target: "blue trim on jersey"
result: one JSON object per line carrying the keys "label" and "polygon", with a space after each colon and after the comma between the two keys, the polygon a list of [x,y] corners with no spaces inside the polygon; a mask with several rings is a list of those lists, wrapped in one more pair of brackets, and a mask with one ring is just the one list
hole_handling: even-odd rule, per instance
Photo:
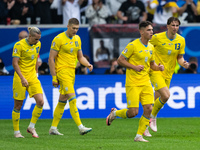
{"label": "blue trim on jersey", "polygon": [[69,102],[70,102],[75,99],[76,99],[76,96],[71,97],[69,100],[68,98]]}
{"label": "blue trim on jersey", "polygon": [[149,120],[151,119],[147,117],[143,115],[142,114],[143,117]]}
{"label": "blue trim on jersey", "polygon": [[121,54],[121,55],[127,59],[127,57],[123,54]]}
{"label": "blue trim on jersey", "polygon": [[67,33],[65,31],[65,35],[71,40],[73,39],[73,35],[72,38],[68,37]]}
{"label": "blue trim on jersey", "polygon": [[171,41],[172,41],[176,38],[176,34],[175,37],[174,39],[170,39],[167,34],[167,30],[166,32],[166,37]]}
{"label": "blue trim on jersey", "polygon": [[21,57],[15,56],[11,56],[14,57],[19,58]]}
{"label": "blue trim on jersey", "polygon": [[28,39],[26,37],[25,39],[26,43],[31,46],[33,46],[33,43],[32,45],[28,43]]}
{"label": "blue trim on jersey", "polygon": [[51,48],[51,50],[53,50],[58,52],[59,51]]}
{"label": "blue trim on jersey", "polygon": [[141,40],[141,38],[139,38],[140,41],[142,45],[145,45],[143,46],[148,47],[148,44],[146,45],[143,44]]}

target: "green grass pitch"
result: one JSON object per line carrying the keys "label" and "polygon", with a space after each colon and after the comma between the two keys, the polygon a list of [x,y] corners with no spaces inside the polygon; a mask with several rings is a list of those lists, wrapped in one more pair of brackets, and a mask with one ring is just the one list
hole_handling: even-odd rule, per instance
{"label": "green grass pitch", "polygon": [[158,118],[158,132],[154,133],[155,132],[150,131],[153,137],[143,137],[148,140],[150,143],[134,142],[134,138],[136,134],[138,126],[139,118],[127,119],[122,119],[118,118],[114,120],[111,126],[106,126],[106,119],[82,119],[83,124],[88,127],[92,127],[93,131],[85,135],[79,135],[79,131],[72,119],[62,119],[58,127],[59,131],[65,135],[61,136],[49,135],[48,133],[52,120],[48,119],[39,119],[36,125],[36,130],[40,137],[39,139],[33,138],[28,132],[27,134],[26,129],[29,124],[30,119],[24,119],[20,120],[20,128],[22,135],[26,137],[23,140],[22,138],[18,139],[14,138],[13,133],[12,120],[0,120],[0,150],[200,150],[200,128],[199,126],[200,118]]}

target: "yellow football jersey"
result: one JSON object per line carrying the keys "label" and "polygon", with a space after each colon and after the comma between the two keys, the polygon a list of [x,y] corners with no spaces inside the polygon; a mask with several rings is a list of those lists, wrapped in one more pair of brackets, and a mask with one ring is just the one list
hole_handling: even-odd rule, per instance
{"label": "yellow football jersey", "polygon": [[149,75],[150,67],[150,62],[154,61],[154,57],[153,54],[154,48],[152,44],[148,43],[148,45],[144,45],[141,41],[140,39],[137,39],[132,42],[129,43],[124,50],[123,50],[121,55],[125,57],[129,63],[130,63],[136,66],[139,65],[144,65],[144,69],[140,72],[138,72],[132,69],[128,69],[127,67],[126,74],[126,86],[137,86],[150,84],[150,79]]}
{"label": "yellow football jersey", "polygon": [[[39,52],[40,52],[41,47],[41,43],[40,41],[35,45],[30,45],[27,40],[26,38],[19,41],[14,45],[13,50],[12,57],[17,57],[19,58],[19,62],[18,63],[22,74],[28,81],[31,77],[36,76],[36,64]],[[19,78],[20,77],[16,76],[16,71],[14,76]]]}
{"label": "yellow football jersey", "polygon": [[77,35],[76,35],[71,38],[68,37],[66,33],[67,32],[62,32],[54,38],[52,42],[51,49],[52,50],[58,51],[58,54],[56,58],[55,59],[55,64],[56,72],[60,71],[61,69],[69,67],[72,68],[76,68],[76,63],[77,53],[80,49],[81,51],[81,40],[79,36]]}
{"label": "yellow football jersey", "polygon": [[[158,65],[160,62],[163,66],[164,64],[164,71],[160,71],[159,73],[160,73],[166,78],[172,78],[176,64],[177,57],[180,53],[181,55],[185,54],[185,39],[181,36],[178,34],[175,35],[177,36],[173,39],[172,40],[167,37],[167,32],[163,32],[161,33],[155,34],[150,41],[150,43],[154,45],[155,49],[155,61]],[[153,69],[152,71],[154,72]]]}

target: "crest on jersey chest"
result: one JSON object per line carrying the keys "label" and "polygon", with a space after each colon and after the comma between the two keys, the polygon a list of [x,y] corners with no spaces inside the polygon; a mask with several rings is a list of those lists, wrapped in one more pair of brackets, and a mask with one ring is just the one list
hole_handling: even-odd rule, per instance
{"label": "crest on jersey chest", "polygon": [[168,50],[168,55],[170,55],[172,51],[173,50]]}

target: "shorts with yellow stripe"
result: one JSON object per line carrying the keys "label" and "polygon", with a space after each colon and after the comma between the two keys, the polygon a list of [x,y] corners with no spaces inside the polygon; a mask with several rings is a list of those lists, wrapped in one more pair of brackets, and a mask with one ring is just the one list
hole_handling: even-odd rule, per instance
{"label": "shorts with yellow stripe", "polygon": [[163,77],[163,75],[159,73],[154,73],[153,71],[150,75],[150,79],[154,87],[155,92],[156,91],[164,87],[168,87],[169,88],[171,80],[171,78],[169,79],[165,79],[167,78]]}
{"label": "shorts with yellow stripe", "polygon": [[154,96],[153,89],[150,83],[149,85],[135,86],[127,86],[126,89],[127,105],[128,108],[133,107],[139,107],[139,103],[140,101],[142,105],[153,104],[154,102]]}
{"label": "shorts with yellow stripe", "polygon": [[14,77],[13,82],[13,98],[16,100],[24,100],[26,97],[26,91],[28,91],[29,95],[29,97],[32,97],[37,94],[43,94],[42,87],[41,89],[41,84],[37,77],[31,80],[30,82],[28,81],[29,86],[27,87],[22,86],[21,80],[17,77]]}
{"label": "shorts with yellow stripe", "polygon": [[57,74],[57,78],[59,82],[60,88],[59,93],[60,91],[60,94],[64,95],[68,94],[75,93],[74,87],[75,77],[75,69],[73,68],[68,68],[60,70]]}

